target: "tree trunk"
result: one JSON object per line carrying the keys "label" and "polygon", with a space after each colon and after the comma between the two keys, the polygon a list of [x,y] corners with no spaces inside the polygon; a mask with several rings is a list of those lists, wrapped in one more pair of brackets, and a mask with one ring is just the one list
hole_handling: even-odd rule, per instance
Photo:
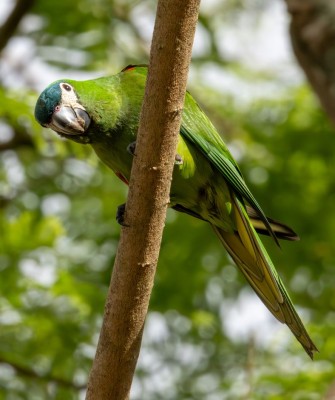
{"label": "tree trunk", "polygon": [[322,105],[332,121],[335,124],[335,51],[335,31],[334,27],[335,15],[335,0],[286,0],[288,11],[291,15],[290,35],[294,52],[310,83],[319,98]]}
{"label": "tree trunk", "polygon": [[156,268],[169,198],[170,187],[186,87],[187,77],[200,0],[160,0],[158,4],[147,83],[131,177],[125,217],[125,224],[129,226],[123,228],[113,271],[108,297],[106,303],[103,323],[96,355],[88,382],[87,400],[100,400],[109,399],[122,400],[128,398],[134,372],[140,349],[141,340]]}

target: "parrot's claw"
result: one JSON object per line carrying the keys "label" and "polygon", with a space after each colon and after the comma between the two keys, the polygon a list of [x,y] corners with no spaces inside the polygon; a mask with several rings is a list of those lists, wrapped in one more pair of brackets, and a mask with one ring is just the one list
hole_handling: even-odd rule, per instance
{"label": "parrot's claw", "polygon": [[128,153],[129,153],[133,156],[135,156],[136,142],[135,140],[134,142],[130,143],[127,147],[127,149]]}
{"label": "parrot's claw", "polygon": [[116,220],[121,226],[125,227],[129,227],[129,225],[125,224],[124,220],[125,210],[126,204],[124,203],[120,205],[117,208],[116,216]]}
{"label": "parrot's claw", "polygon": [[[127,152],[131,154],[133,156],[135,156],[136,145],[136,141],[135,141],[131,143],[127,146]],[[175,157],[175,161],[174,163],[175,165],[179,165],[183,164],[183,160],[181,156],[177,153]]]}
{"label": "parrot's claw", "polygon": [[175,165],[179,165],[183,164],[183,160],[181,156],[177,153],[175,157],[175,161],[174,163]]}

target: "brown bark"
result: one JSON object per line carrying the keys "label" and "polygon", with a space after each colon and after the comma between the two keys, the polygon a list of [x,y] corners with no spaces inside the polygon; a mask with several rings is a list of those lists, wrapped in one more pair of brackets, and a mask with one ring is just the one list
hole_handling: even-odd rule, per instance
{"label": "brown bark", "polygon": [[335,398],[335,382],[332,382],[327,391],[325,395],[324,400],[334,400]]}
{"label": "brown bark", "polygon": [[154,278],[169,197],[170,186],[183,105],[189,64],[200,0],[159,0],[150,59],[149,71],[138,136],[130,183],[125,219],[125,224],[130,226],[123,228],[113,271],[110,288],[105,308],[104,319],[96,355],[88,383],[87,400],[100,400],[109,399],[122,400],[128,398],[134,372],[139,353],[144,325]]}
{"label": "brown bark", "polygon": [[332,121],[335,124],[335,61],[335,0],[286,0],[288,11],[291,15],[290,35],[294,52],[310,83],[319,98],[322,105]]}

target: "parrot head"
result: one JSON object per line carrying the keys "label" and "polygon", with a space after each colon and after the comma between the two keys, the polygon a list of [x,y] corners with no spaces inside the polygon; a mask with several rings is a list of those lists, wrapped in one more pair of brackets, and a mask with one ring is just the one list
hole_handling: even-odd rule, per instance
{"label": "parrot head", "polygon": [[91,122],[91,119],[87,112],[81,103],[74,88],[69,81],[57,81],[50,85],[42,92],[37,101],[35,109],[35,117],[38,123],[44,127],[50,128],[60,135],[79,142],[88,142],[88,137],[85,137],[85,133],[88,129]]}

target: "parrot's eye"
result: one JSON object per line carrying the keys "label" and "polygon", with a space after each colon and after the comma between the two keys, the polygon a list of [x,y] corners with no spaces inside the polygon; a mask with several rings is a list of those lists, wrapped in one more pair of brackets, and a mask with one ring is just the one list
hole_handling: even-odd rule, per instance
{"label": "parrot's eye", "polygon": [[63,83],[65,84],[62,84],[63,89],[64,89],[69,92],[72,90],[71,86],[67,84]]}

